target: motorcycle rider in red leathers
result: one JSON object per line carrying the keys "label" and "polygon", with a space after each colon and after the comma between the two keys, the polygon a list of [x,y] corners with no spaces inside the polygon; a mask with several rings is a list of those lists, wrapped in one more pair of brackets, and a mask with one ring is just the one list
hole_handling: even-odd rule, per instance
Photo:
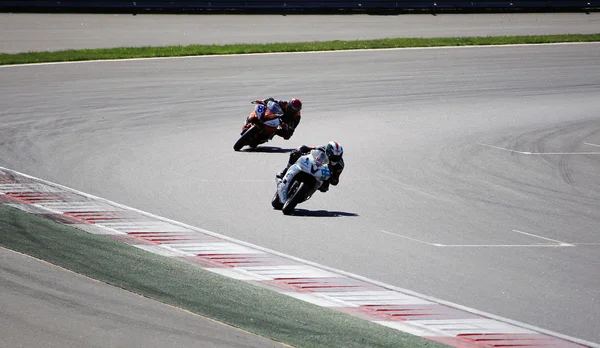
{"label": "motorcycle rider in red leathers", "polygon": [[[281,128],[277,130],[276,134],[286,140],[290,139],[299,123],[300,123],[301,115],[302,103],[299,99],[295,98],[286,101],[284,100],[278,100],[270,97],[263,100],[258,99],[253,102],[256,103],[266,105],[271,101],[278,103],[284,113],[281,119],[282,123]],[[248,120],[242,131],[242,134],[248,127]]]}
{"label": "motorcycle rider in red leathers", "polygon": [[318,149],[324,151],[327,155],[329,159],[329,163],[328,166],[332,176],[319,187],[320,192],[327,192],[330,184],[336,186],[339,182],[339,178],[344,168],[343,151],[342,145],[335,141],[331,141],[327,144],[318,146],[309,146],[303,145],[291,152],[290,154],[288,163],[284,169],[276,175],[277,178],[282,179],[289,168],[291,166],[303,155],[309,154],[311,150]]}

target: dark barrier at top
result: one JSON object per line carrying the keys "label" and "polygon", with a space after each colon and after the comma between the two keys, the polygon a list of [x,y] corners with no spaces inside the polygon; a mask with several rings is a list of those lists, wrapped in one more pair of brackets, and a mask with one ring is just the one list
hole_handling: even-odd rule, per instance
{"label": "dark barrier at top", "polygon": [[97,9],[142,10],[225,10],[229,9],[234,10],[254,9],[293,10],[344,9],[348,10],[375,9],[405,10],[412,9],[525,9],[530,8],[545,9],[584,9],[600,7],[600,0],[507,0],[503,1],[495,0],[475,0],[471,1],[459,0],[426,0],[421,1],[413,0],[399,0],[395,1],[383,0],[243,0],[138,0],[134,1],[110,0],[25,0],[18,1],[9,0],[0,0],[0,9],[67,9],[92,10]]}

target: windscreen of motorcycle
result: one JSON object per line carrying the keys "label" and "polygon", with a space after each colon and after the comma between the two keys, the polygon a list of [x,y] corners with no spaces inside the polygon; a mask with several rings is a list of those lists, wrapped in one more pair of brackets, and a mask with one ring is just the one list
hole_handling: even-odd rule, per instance
{"label": "windscreen of motorcycle", "polygon": [[268,109],[269,113],[274,114],[279,116],[283,115],[284,112],[282,110],[279,104],[272,101],[269,101],[267,104],[267,111]]}
{"label": "windscreen of motorcycle", "polygon": [[329,161],[328,157],[325,152],[324,152],[320,150],[316,149],[311,151],[311,155],[315,164],[318,166],[328,165]]}

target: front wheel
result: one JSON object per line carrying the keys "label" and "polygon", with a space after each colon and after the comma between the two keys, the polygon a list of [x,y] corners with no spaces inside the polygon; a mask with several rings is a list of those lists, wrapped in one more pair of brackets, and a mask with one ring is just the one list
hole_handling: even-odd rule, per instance
{"label": "front wheel", "polygon": [[293,194],[292,196],[287,199],[282,208],[282,212],[286,215],[290,215],[294,212],[296,205],[302,202],[306,196],[310,188],[305,182],[301,182],[298,188]]}
{"label": "front wheel", "polygon": [[278,193],[276,192],[273,198],[271,203],[273,208],[277,210],[281,210],[282,209],[284,204],[281,203],[279,199]]}
{"label": "front wheel", "polygon": [[252,140],[256,135],[259,132],[259,128],[254,125],[253,126],[249,128],[246,132],[244,132],[234,145],[233,148],[235,151],[239,151],[244,145],[249,145],[252,141]]}

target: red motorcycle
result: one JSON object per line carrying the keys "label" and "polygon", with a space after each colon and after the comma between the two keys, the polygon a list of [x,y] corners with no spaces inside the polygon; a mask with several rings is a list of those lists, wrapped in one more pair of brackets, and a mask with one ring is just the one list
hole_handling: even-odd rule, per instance
{"label": "red motorcycle", "polygon": [[265,105],[254,101],[251,103],[256,104],[254,109],[248,118],[245,125],[242,128],[242,132],[240,137],[235,143],[233,147],[235,151],[241,150],[243,146],[248,146],[251,148],[256,148],[259,144],[266,143],[274,137],[278,129],[282,125],[281,118],[284,113],[279,104],[272,101],[270,101]]}

